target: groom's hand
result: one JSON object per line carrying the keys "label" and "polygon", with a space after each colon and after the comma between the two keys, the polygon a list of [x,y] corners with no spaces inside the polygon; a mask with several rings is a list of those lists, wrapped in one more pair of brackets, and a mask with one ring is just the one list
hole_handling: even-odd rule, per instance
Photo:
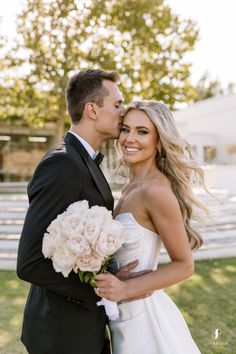
{"label": "groom's hand", "polygon": [[137,277],[148,273],[152,272],[152,270],[145,270],[137,272],[131,272],[138,264],[139,263],[138,260],[136,260],[130,263],[125,266],[121,267],[114,275],[120,280],[125,280]]}
{"label": "groom's hand", "polygon": [[[138,260],[137,260],[130,263],[125,266],[121,267],[115,274],[116,277],[120,280],[125,280],[137,277],[148,273],[152,272],[152,270],[145,270],[137,272],[131,272],[138,264],[139,263]],[[127,302],[142,299],[150,296],[154,292],[149,292],[138,296],[121,301],[123,302]]]}

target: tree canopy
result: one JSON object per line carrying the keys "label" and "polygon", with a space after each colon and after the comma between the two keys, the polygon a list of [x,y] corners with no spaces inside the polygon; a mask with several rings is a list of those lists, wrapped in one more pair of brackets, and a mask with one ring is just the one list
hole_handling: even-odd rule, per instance
{"label": "tree canopy", "polygon": [[112,0],[108,1],[102,0],[25,0],[24,7],[21,14],[17,16],[17,35],[14,45],[6,57],[6,63],[7,67],[15,70],[12,80],[11,93],[11,106],[23,109],[23,117],[30,124],[39,124],[47,120],[57,121],[58,139],[62,136],[66,117],[65,108],[64,91],[69,77],[78,70],[89,68],[98,68],[110,70],[117,70],[120,75],[120,85],[127,102],[137,98],[162,100],[174,109],[176,103],[187,102],[194,98],[194,89],[189,79],[191,64],[186,61],[185,57],[186,53],[193,49],[198,36],[198,29],[196,23],[189,19],[185,20],[176,15],[163,0]]}
{"label": "tree canopy", "polygon": [[217,79],[211,79],[210,75],[206,72],[206,74],[205,72],[201,78],[200,78],[195,87],[195,94],[194,101],[198,101],[219,95],[228,94],[232,94],[234,91],[234,84],[232,83],[228,83],[227,87],[225,88],[222,87],[221,82]]}

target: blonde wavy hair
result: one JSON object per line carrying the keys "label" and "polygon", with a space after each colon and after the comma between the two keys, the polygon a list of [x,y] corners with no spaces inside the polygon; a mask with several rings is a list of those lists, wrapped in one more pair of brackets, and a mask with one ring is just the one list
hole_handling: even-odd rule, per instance
{"label": "blonde wavy hair", "polygon": [[196,213],[197,208],[203,210],[208,214],[208,209],[204,203],[199,200],[193,192],[193,187],[202,187],[207,191],[204,181],[204,173],[200,166],[198,165],[194,151],[190,144],[184,139],[178,133],[174,119],[170,110],[163,103],[156,101],[137,101],[127,106],[124,116],[132,110],[136,110],[143,111],[155,125],[158,133],[161,145],[161,148],[157,154],[156,161],[158,169],[167,176],[171,184],[172,189],[179,203],[185,227],[190,243],[191,249],[197,249],[202,245],[203,241],[200,233],[190,224],[190,220],[203,221],[203,218]]}

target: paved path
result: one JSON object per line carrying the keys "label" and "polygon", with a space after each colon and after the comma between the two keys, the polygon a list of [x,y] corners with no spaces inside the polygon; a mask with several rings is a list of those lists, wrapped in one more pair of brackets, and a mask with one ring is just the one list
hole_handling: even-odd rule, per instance
{"label": "paved path", "polygon": [[[195,259],[206,259],[236,256],[236,196],[232,196],[226,191],[217,191],[217,196],[219,199],[219,207],[218,205],[219,214],[215,220],[215,222],[207,225],[207,230],[203,233],[204,243],[201,249],[194,253]],[[28,205],[27,197],[25,193],[20,192],[22,189],[16,194],[0,194],[0,269],[15,269],[16,265],[17,250],[19,239]],[[167,262],[169,258],[165,250],[161,250],[160,262],[163,263]],[[117,199],[119,195],[116,191],[114,194]]]}

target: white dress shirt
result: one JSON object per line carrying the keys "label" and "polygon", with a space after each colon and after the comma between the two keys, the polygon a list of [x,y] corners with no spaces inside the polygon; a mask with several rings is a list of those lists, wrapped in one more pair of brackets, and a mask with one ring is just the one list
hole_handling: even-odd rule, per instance
{"label": "white dress shirt", "polygon": [[80,136],[74,132],[73,131],[69,131],[69,133],[73,134],[81,143],[89,154],[92,159],[94,160],[98,153],[98,151],[95,151],[87,141],[86,141]]}

